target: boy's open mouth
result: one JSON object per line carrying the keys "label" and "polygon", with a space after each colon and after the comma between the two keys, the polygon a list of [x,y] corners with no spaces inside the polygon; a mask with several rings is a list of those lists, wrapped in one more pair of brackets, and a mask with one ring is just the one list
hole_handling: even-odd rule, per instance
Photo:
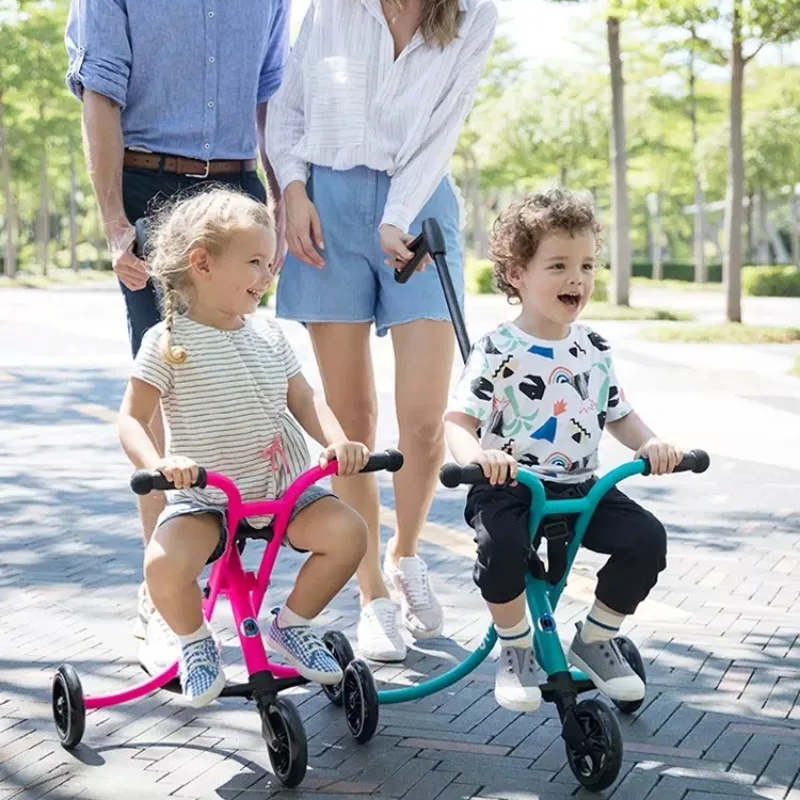
{"label": "boy's open mouth", "polygon": [[558,295],[558,299],[564,304],[571,309],[577,309],[581,300],[581,294],[577,292],[575,293],[563,293]]}

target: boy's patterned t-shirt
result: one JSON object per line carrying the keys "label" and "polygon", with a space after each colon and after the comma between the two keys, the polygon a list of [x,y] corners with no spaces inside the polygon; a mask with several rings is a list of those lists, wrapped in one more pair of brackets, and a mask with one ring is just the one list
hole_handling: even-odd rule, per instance
{"label": "boy's patterned t-shirt", "polygon": [[512,322],[503,324],[474,344],[448,409],[470,415],[479,421],[482,449],[503,450],[546,480],[576,482],[586,481],[597,469],[599,444],[606,423],[621,419],[632,410],[615,376],[610,346],[602,336],[584,325],[574,323],[566,339],[552,341],[531,337]]}

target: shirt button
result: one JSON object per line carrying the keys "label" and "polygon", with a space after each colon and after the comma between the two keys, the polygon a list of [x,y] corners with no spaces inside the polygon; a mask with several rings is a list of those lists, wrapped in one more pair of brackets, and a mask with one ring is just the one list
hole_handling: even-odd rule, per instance
{"label": "shirt button", "polygon": [[207,105],[208,105],[209,108],[213,108],[214,107],[214,103],[213,101],[209,101]]}
{"label": "shirt button", "polygon": [[215,58],[212,56],[208,58],[209,63],[213,63],[215,62]]}
{"label": "shirt button", "polygon": [[208,13],[208,17],[211,18],[215,17],[214,16],[214,12],[213,11],[209,11]]}
{"label": "shirt button", "polygon": [[204,142],[204,147],[206,150],[210,149],[210,143],[206,142],[205,144]]}

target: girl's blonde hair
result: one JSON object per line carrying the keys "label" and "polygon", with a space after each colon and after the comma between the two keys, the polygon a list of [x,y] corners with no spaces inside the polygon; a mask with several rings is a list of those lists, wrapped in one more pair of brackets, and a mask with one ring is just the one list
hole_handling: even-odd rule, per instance
{"label": "girl's blonde hair", "polygon": [[[422,0],[422,7],[420,23],[420,31],[426,43],[437,43],[441,47],[445,47],[457,38],[460,18],[459,0]],[[386,0],[387,5],[393,6],[399,10],[403,8],[404,0]]]}
{"label": "girl's blonde hair", "polygon": [[172,365],[183,363],[188,355],[185,349],[172,343],[172,331],[175,314],[187,307],[191,298],[190,253],[200,246],[213,255],[218,255],[236,233],[252,228],[265,227],[274,232],[274,219],[269,207],[241,191],[224,186],[214,186],[187,197],[179,198],[162,207],[153,221],[148,225],[147,250],[145,257],[149,271],[161,291],[165,329],[160,350],[164,359]]}

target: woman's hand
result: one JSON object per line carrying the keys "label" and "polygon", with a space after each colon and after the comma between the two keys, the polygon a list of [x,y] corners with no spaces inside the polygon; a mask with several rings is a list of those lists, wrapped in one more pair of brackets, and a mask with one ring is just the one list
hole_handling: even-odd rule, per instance
{"label": "woman's hand", "polygon": [[[379,227],[381,247],[389,257],[385,263],[389,266],[399,270],[403,269],[415,254],[406,246],[415,238],[409,234],[404,233],[394,225],[384,224]],[[422,270],[431,262],[430,256],[425,256],[417,267],[418,272]]]}
{"label": "woman's hand", "polygon": [[285,188],[284,195],[286,218],[286,243],[290,252],[299,259],[317,268],[323,268],[325,263],[316,248],[324,249],[321,224],[316,208],[307,195],[304,184],[300,181],[294,181]]}

